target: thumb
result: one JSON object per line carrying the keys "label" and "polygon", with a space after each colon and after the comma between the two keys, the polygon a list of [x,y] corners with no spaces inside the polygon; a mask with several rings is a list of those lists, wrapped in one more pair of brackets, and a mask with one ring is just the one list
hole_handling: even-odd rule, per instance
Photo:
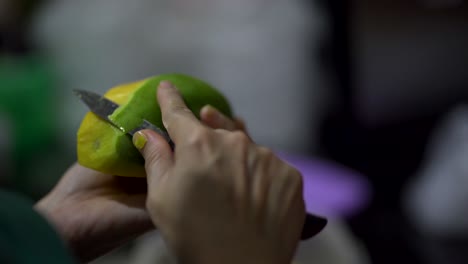
{"label": "thumb", "polygon": [[157,186],[156,182],[160,180],[173,165],[173,155],[171,147],[163,137],[152,130],[147,129],[138,132],[134,134],[133,139],[133,143],[143,156],[145,160],[145,168],[147,176],[148,188],[151,188],[151,186]]}

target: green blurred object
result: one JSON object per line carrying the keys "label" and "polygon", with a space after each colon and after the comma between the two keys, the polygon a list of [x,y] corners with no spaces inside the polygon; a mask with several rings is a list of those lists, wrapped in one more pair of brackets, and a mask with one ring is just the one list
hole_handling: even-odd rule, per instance
{"label": "green blurred object", "polygon": [[37,55],[22,55],[20,56],[4,56],[0,57],[0,113],[8,118],[13,129],[13,136],[12,141],[13,152],[11,154],[14,165],[12,166],[15,173],[12,184],[21,190],[27,183],[27,175],[23,174],[31,160],[38,156],[46,155],[53,150],[57,124],[57,104],[55,80],[52,69],[42,57]]}
{"label": "green blurred object", "polygon": [[41,263],[58,264],[75,263],[70,254],[56,232],[52,228],[33,208],[33,202],[22,196],[0,190],[0,217],[0,263],[29,264]]}

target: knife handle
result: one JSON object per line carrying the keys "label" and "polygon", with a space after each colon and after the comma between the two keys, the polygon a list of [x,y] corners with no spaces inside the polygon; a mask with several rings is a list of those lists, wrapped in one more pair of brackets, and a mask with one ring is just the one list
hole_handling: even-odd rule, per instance
{"label": "knife handle", "polygon": [[327,219],[320,216],[315,215],[307,213],[306,216],[301,236],[301,240],[306,240],[318,234],[324,229],[328,222],[328,220]]}
{"label": "knife handle", "polygon": [[130,136],[133,136],[137,132],[144,129],[150,129],[154,131],[163,137],[167,142],[170,146],[173,151],[175,146],[174,143],[168,133],[162,130],[158,127],[154,125],[148,121],[147,120],[143,120],[142,124],[133,130],[129,132]]}

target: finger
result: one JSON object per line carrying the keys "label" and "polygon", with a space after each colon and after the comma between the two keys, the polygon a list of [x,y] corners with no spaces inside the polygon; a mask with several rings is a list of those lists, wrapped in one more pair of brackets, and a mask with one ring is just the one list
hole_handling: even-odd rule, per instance
{"label": "finger", "polygon": [[253,141],[247,130],[247,128],[243,119],[238,118],[234,118],[235,125],[239,131],[240,130],[243,131],[249,138],[253,143]]}
{"label": "finger", "polygon": [[173,154],[170,146],[167,142],[162,136],[151,130],[143,130],[136,133],[133,138],[133,143],[137,149],[139,149],[145,160],[145,167],[147,175],[148,187],[148,192],[151,192],[151,188],[157,186],[157,184],[172,166],[173,164]]}
{"label": "finger", "polygon": [[238,130],[239,128],[234,120],[231,119],[226,116],[218,110],[212,106],[210,105],[205,105],[200,111],[200,118],[203,123],[211,128],[216,129],[223,129],[231,131]]}
{"label": "finger", "polygon": [[234,118],[235,126],[236,124],[237,129],[241,130],[245,132],[247,132],[247,127],[246,129],[245,121],[242,119],[238,118]]}
{"label": "finger", "polygon": [[172,139],[176,145],[178,140],[185,138],[188,132],[189,133],[200,126],[201,124],[192,112],[186,105],[182,97],[176,88],[168,81],[162,81],[159,85],[157,93],[157,97],[162,113],[162,120],[164,125]]}
{"label": "finger", "polygon": [[267,213],[267,204],[269,188],[269,176],[268,178],[266,163],[261,161],[261,154],[262,148],[252,147],[248,154],[248,158],[247,160],[251,175],[251,182],[252,194],[251,198],[253,202],[253,214],[255,215],[257,222],[261,224],[261,228],[266,230],[264,224]]}

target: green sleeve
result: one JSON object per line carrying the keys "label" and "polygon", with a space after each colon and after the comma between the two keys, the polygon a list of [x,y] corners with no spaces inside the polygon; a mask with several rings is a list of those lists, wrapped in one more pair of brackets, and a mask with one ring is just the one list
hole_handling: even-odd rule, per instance
{"label": "green sleeve", "polygon": [[0,263],[14,264],[45,263],[53,264],[58,263],[62,264],[75,263],[66,249],[59,237],[52,228],[33,208],[33,203],[27,199],[18,195],[0,190]]}

